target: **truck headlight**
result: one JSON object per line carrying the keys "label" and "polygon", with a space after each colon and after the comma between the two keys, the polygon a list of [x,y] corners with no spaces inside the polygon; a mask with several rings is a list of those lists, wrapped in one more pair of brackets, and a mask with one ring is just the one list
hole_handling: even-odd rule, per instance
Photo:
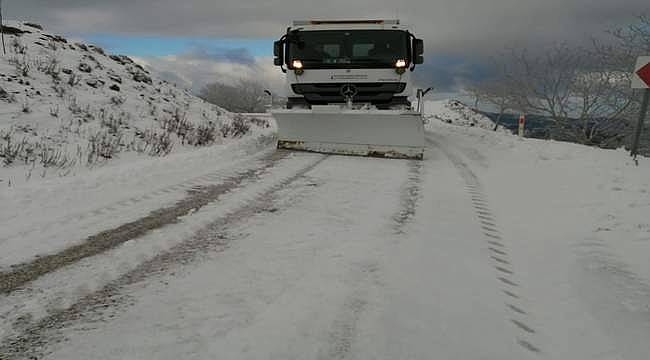
{"label": "truck headlight", "polygon": [[396,72],[401,75],[402,74],[406,71],[407,62],[403,59],[398,59],[395,63]]}
{"label": "truck headlight", "polygon": [[301,75],[304,73],[303,64],[301,60],[293,60],[292,63],[292,68],[294,69],[294,73],[297,75]]}

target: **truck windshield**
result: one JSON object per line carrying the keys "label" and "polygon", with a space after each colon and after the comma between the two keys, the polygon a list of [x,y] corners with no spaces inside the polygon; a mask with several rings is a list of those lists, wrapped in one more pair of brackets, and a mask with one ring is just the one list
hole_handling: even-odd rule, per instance
{"label": "truck windshield", "polygon": [[298,31],[289,39],[288,56],[289,64],[294,60],[302,60],[304,68],[372,68],[393,67],[397,59],[409,60],[408,51],[408,35],[405,31],[387,30],[327,30],[323,31]]}

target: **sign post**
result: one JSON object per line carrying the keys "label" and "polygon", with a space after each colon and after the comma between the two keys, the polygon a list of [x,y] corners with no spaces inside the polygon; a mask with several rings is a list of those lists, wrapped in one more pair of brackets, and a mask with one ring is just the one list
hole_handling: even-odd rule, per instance
{"label": "sign post", "polygon": [[634,136],[631,148],[631,155],[635,158],[637,157],[640,138],[642,132],[643,126],[647,112],[647,110],[650,100],[650,56],[642,56],[638,58],[634,73],[632,77],[632,89],[643,89],[644,92],[638,121],[635,129]]}
{"label": "sign post", "polygon": [[521,114],[518,121],[518,133],[519,137],[523,137],[524,136],[525,128],[525,115]]}

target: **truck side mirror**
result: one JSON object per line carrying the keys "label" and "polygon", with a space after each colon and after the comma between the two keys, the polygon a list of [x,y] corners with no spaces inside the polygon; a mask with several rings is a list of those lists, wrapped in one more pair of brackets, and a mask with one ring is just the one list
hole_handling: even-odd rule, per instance
{"label": "truck side mirror", "polygon": [[284,42],[280,40],[274,42],[274,65],[279,66],[285,65],[284,64],[284,50],[283,48]]}
{"label": "truck side mirror", "polygon": [[413,64],[423,64],[424,62],[424,43],[422,39],[413,39]]}

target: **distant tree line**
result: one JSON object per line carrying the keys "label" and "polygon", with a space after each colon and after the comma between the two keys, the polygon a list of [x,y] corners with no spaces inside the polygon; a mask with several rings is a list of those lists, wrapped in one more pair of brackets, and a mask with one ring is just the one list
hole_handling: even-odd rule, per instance
{"label": "distant tree line", "polygon": [[552,123],[549,133],[551,137],[583,144],[605,147],[614,147],[624,145],[637,118],[640,96],[630,88],[630,80],[637,56],[650,54],[650,19],[642,15],[633,25],[608,31],[608,39],[593,39],[590,46],[575,47],[561,42],[544,49],[532,51],[524,48],[510,48],[494,59],[494,74],[490,78],[467,86],[467,90],[475,99],[476,103],[486,103],[492,105],[498,113],[497,122],[505,113],[530,113],[546,116]]}

